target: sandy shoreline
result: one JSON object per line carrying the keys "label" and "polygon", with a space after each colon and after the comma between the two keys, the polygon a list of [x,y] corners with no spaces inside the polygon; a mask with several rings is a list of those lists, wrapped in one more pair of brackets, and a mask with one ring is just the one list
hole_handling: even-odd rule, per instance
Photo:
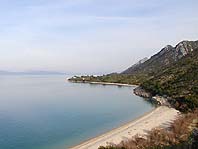
{"label": "sandy shoreline", "polygon": [[72,149],[96,149],[100,146],[105,146],[109,143],[119,144],[122,140],[128,139],[137,134],[145,135],[147,131],[149,131],[154,128],[159,127],[166,127],[175,119],[176,119],[179,114],[180,113],[176,110],[175,109],[164,106],[161,106],[135,120],[124,125],[120,127],[106,133],[102,135],[89,140],[83,143],[76,146],[72,147]]}

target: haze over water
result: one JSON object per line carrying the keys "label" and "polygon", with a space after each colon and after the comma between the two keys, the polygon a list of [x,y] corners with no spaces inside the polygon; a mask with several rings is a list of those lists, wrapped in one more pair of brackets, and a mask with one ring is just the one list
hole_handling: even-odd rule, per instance
{"label": "haze over water", "polygon": [[19,75],[17,76],[0,76],[0,147],[3,149],[64,149],[96,136],[112,129],[132,120],[133,119],[153,109],[152,105],[146,102],[141,98],[132,94],[132,87],[123,87],[83,84],[70,83],[66,81],[67,76],[61,75],[56,76],[48,75],[43,76],[33,75]]}

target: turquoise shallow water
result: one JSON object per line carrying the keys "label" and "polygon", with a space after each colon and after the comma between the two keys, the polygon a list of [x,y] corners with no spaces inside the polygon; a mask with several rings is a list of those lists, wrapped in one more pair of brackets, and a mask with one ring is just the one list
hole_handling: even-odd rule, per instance
{"label": "turquoise shallow water", "polygon": [[66,81],[67,76],[30,76],[20,75],[18,76],[0,76],[0,149],[64,149],[96,136],[121,125],[153,109],[152,105],[146,102],[141,98],[132,94],[132,87],[122,87],[102,85],[95,85],[70,83]]}

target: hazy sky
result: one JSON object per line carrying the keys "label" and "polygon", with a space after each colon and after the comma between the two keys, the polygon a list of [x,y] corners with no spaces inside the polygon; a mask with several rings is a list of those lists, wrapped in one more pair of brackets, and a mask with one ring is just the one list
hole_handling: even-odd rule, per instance
{"label": "hazy sky", "polygon": [[49,70],[79,73],[104,73],[116,71],[121,71],[143,57],[150,56],[158,51],[164,46],[168,44],[174,45],[182,40],[198,40],[198,0],[0,0],[0,70],[18,71],[31,70]]}

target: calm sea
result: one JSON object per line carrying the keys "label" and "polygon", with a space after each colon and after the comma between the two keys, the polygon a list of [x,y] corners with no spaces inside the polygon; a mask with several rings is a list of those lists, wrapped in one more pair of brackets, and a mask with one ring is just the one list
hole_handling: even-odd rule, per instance
{"label": "calm sea", "polygon": [[59,75],[55,76],[17,75],[19,76],[0,76],[0,149],[66,149],[70,146],[78,144],[81,142],[117,127],[153,109],[152,105],[146,102],[141,98],[132,94],[132,87],[123,87],[98,85],[82,84],[70,83],[66,81],[67,76],[63,76]]}

